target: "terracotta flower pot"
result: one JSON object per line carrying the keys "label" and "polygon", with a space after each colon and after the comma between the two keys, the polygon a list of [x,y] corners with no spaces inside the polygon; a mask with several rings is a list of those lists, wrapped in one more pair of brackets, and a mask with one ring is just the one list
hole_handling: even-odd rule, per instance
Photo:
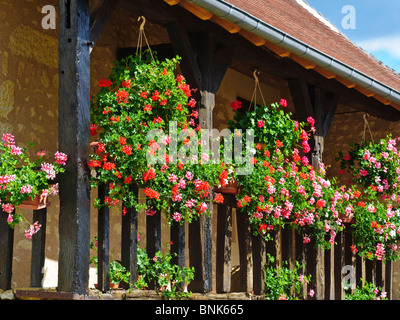
{"label": "terracotta flower pot", "polygon": [[341,219],[343,223],[350,224],[355,223],[355,219],[353,215],[354,214],[348,215],[344,214],[340,214],[339,217]]}
{"label": "terracotta flower pot", "polygon": [[48,200],[48,195],[38,194],[40,195],[36,195],[34,199],[30,198],[28,198],[28,200],[22,202],[21,205],[18,206],[18,208],[25,209],[38,210],[46,208],[49,206],[50,206],[50,202]]}
{"label": "terracotta flower pot", "polygon": [[102,159],[105,156],[109,157],[109,154],[103,151],[99,151],[99,145],[103,142],[99,141],[95,141],[90,143],[90,148],[91,146],[94,150],[95,154],[101,157]]}
{"label": "terracotta flower pot", "polygon": [[214,187],[214,192],[219,192],[219,193],[236,195],[240,193],[241,189],[237,181],[235,180],[230,180],[227,185],[223,187]]}

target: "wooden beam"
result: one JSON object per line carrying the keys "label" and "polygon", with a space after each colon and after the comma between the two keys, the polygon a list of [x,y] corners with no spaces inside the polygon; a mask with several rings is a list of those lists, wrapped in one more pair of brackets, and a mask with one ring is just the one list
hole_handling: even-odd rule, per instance
{"label": "wooden beam", "polygon": [[324,122],[323,125],[323,136],[325,139],[328,133],[332,122],[336,111],[338,106],[339,99],[339,95],[335,94],[331,94],[331,95],[327,97],[326,95],[325,100],[325,105],[327,105],[329,109],[325,116]]}
{"label": "wooden beam", "polygon": [[239,32],[240,35],[252,43],[257,46],[261,46],[265,44],[267,42],[266,39],[263,38],[243,29],[242,28]]}
{"label": "wooden beam", "polygon": [[88,289],[90,249],[90,172],[87,164],[88,158],[90,134],[89,130],[90,120],[90,106],[89,102],[90,90],[90,66],[89,41],[89,0],[64,1],[60,0],[59,5],[60,14],[59,35],[59,149],[68,155],[68,160],[65,172],[60,180],[60,193],[59,241],[60,245],[59,254],[58,291],[73,292],[79,294],[85,294]]}
{"label": "wooden beam", "polygon": [[299,78],[288,79],[288,82],[295,108],[296,116],[300,121],[306,121],[307,117],[311,116],[314,117],[314,111],[307,84],[303,79]]}
{"label": "wooden beam", "polygon": [[330,71],[330,70],[323,68],[319,66],[317,66],[313,69],[316,71],[326,78],[328,79],[332,79],[336,77],[337,75]]}
{"label": "wooden beam", "polygon": [[164,0],[165,2],[172,6],[172,5],[176,5],[177,4],[181,1],[179,0]]}
{"label": "wooden beam", "polygon": [[290,54],[290,58],[302,66],[307,69],[312,69],[316,67],[316,64],[311,62],[308,60],[296,55],[292,54],[291,56]]}
{"label": "wooden beam", "polygon": [[213,14],[207,10],[200,7],[194,4],[184,1],[180,2],[180,4],[181,6],[190,12],[195,15],[202,20],[207,20],[212,18]]}
{"label": "wooden beam", "polygon": [[322,157],[324,149],[324,138],[325,134],[324,132],[325,112],[324,99],[320,88],[316,87],[313,87],[314,90],[313,95],[313,105],[316,131],[313,137],[314,141],[314,147],[312,159],[312,165],[316,171],[319,167],[322,161]]}
{"label": "wooden beam", "polygon": [[367,89],[364,88],[360,86],[356,85],[354,89],[360,92],[364,95],[368,97],[374,97],[375,95],[376,94],[372,92]]}
{"label": "wooden beam", "polygon": [[280,57],[289,57],[291,54],[292,53],[288,50],[284,48],[269,42],[267,42],[263,45],[267,48],[276,54]]}
{"label": "wooden beam", "polygon": [[173,23],[166,26],[170,38],[172,46],[176,54],[180,56],[182,60],[180,64],[181,69],[187,81],[191,87],[196,88],[200,88],[202,79],[200,70],[198,64],[196,60],[196,56],[191,43],[188,35],[184,27],[179,23]]}
{"label": "wooden beam", "polygon": [[214,15],[210,20],[216,23],[227,31],[232,34],[237,33],[241,30],[241,27],[229,21]]}
{"label": "wooden beam", "polygon": [[339,82],[346,86],[348,88],[353,88],[357,85],[356,84],[349,80],[343,78],[339,76],[338,75],[335,79]]}
{"label": "wooden beam", "polygon": [[91,47],[90,52],[97,42],[103,30],[107,24],[114,10],[118,4],[119,0],[103,0],[101,6],[94,12],[90,14],[90,21],[89,38],[91,43]]}
{"label": "wooden beam", "polygon": [[374,98],[385,105],[390,105],[391,103],[391,101],[385,98],[378,95],[375,95]]}

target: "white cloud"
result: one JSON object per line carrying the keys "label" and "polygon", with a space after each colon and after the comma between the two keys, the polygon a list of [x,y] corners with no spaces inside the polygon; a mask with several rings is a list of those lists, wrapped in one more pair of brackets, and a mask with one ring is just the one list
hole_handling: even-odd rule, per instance
{"label": "white cloud", "polygon": [[356,44],[361,47],[367,51],[372,53],[380,51],[383,51],[390,55],[393,58],[400,60],[400,35],[393,35],[395,36],[390,36],[375,38],[357,42]]}

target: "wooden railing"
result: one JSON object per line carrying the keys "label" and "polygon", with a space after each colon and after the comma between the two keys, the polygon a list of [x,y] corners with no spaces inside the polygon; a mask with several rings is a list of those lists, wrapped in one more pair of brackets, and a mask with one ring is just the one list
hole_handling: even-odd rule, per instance
{"label": "wooden railing", "polygon": [[[38,223],[42,225],[41,229],[32,237],[32,250],[31,259],[30,282],[30,287],[41,287],[44,274],[43,275],[43,270],[45,259],[46,224],[47,216],[47,208],[37,210],[33,210],[33,222],[38,221]],[[13,255],[14,239],[14,229],[10,228],[7,222],[8,213],[0,212],[0,290],[6,290],[11,288]]]}
{"label": "wooden railing", "polygon": [[[353,280],[354,286],[362,283],[361,279],[382,287],[382,290],[387,292],[389,299],[392,295],[392,263],[389,262],[385,264],[380,261],[365,260],[351,252],[352,238],[349,228],[336,236],[337,244],[328,250],[314,248],[313,240],[305,245],[301,236],[291,229],[280,229],[272,232],[273,240],[266,242],[259,236],[253,236],[248,219],[246,214],[236,211],[236,220],[238,238],[240,262],[240,291],[251,292],[255,294],[262,294],[264,290],[264,269],[267,253],[274,257],[277,268],[283,261],[287,261],[292,270],[296,261],[305,265],[304,274],[313,276],[308,288],[312,288],[315,292],[313,299],[324,300],[341,300],[346,297],[342,280]],[[216,292],[229,292],[231,288],[231,258],[232,212],[235,206],[235,198],[224,196],[226,201],[218,206],[217,253],[216,260],[217,265]],[[312,299],[306,295],[308,291],[303,293],[306,299]]]}
{"label": "wooden railing", "polygon": [[[220,294],[234,290],[259,295],[264,294],[265,266],[267,253],[275,257],[276,265],[280,266],[286,260],[292,268],[296,260],[305,264],[305,275],[312,274],[312,280],[307,289],[313,288],[315,292],[313,299],[344,299],[344,290],[342,284],[343,277],[355,277],[355,283],[359,284],[361,279],[382,287],[390,299],[392,295],[392,264],[365,260],[353,254],[350,249],[352,241],[350,232],[344,232],[336,237],[337,244],[330,250],[313,249],[313,243],[303,244],[302,238],[292,230],[280,229],[273,232],[273,241],[266,242],[259,236],[254,236],[250,227],[247,215],[235,209],[235,197],[226,194],[224,203],[218,205],[216,221],[217,225],[216,232],[211,229],[212,224],[210,218],[203,217],[203,220],[192,222],[187,229],[189,233],[185,238],[185,226],[177,223],[170,227],[171,251],[178,253],[175,262],[182,267],[189,259],[189,265],[195,267],[195,279],[189,288],[194,292],[208,292],[212,290],[212,267],[215,262],[215,291]],[[131,273],[130,283],[136,282],[138,215],[134,209],[129,209],[122,217],[121,244],[121,262]],[[110,221],[108,207],[103,207],[98,213],[98,290],[109,291],[110,235]],[[32,249],[30,283],[30,287],[41,287],[43,278],[43,270],[45,255],[46,219],[47,209],[33,210],[33,221],[38,221],[42,225],[41,230],[32,237]],[[7,213],[0,215],[0,290],[11,289],[14,231],[7,224]],[[148,255],[152,256],[161,249],[161,214],[146,217],[146,248]],[[234,224],[237,226],[239,265],[239,286],[233,287],[232,278],[232,236]],[[105,189],[103,185],[98,188],[99,197],[104,199]],[[212,237],[216,237],[215,258],[211,247]],[[310,299],[305,290],[303,296]],[[185,257],[185,251],[189,253],[189,257]],[[139,189],[133,189],[137,194]],[[232,223],[234,217],[237,223]],[[189,243],[184,243],[187,237]]]}

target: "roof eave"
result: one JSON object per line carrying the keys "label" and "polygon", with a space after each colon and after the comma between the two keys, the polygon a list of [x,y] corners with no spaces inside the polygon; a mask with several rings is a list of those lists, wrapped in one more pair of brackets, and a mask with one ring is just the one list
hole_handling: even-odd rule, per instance
{"label": "roof eave", "polygon": [[222,0],[185,0],[188,2],[196,5],[206,10],[219,17],[229,21],[239,26],[243,29],[256,35],[276,45],[284,48],[296,55],[308,60],[313,63],[332,72],[337,75],[363,88],[399,105],[400,103],[400,92],[344,63],[305,43],[255,17],[243,10]]}

